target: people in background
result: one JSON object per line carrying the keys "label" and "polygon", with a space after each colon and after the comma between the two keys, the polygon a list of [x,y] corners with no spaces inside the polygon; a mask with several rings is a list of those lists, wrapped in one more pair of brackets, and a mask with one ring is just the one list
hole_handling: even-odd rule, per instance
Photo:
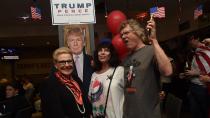
{"label": "people in background", "polygon": [[[158,95],[160,95],[161,105],[161,111],[164,111],[165,109],[165,104],[168,93],[171,92],[172,80],[173,75],[169,76],[160,76],[161,88],[160,94]],[[171,63],[173,68],[174,71],[175,69],[174,62],[173,58],[169,57]]]}
{"label": "people in background", "polygon": [[88,91],[92,74],[93,73],[93,69],[91,65],[91,60],[92,58],[88,55],[86,54],[84,49],[85,43],[85,36],[83,31],[81,27],[73,27],[69,28],[65,36],[66,38],[66,43],[69,48],[71,51],[73,55],[74,65],[75,63],[75,68],[74,73],[76,73],[81,81],[82,81],[82,86],[86,87],[85,88],[85,92],[88,93]]}
{"label": "people in background", "polygon": [[210,38],[206,38],[201,42],[203,43],[207,46],[209,46],[210,48]]}
{"label": "people in background", "polygon": [[92,76],[89,91],[89,95],[92,105],[93,113],[93,117],[96,118],[100,117],[105,116],[108,118],[122,118],[123,114],[124,93],[124,68],[121,66],[119,66],[120,62],[120,59],[119,59],[115,49],[111,43],[112,42],[103,42],[105,43],[100,43],[97,47],[94,53],[95,71]]}
{"label": "people in background", "polygon": [[146,45],[146,37],[144,29],[136,20],[131,19],[124,21],[121,25],[120,30],[120,34],[122,39],[130,52],[127,57],[123,63],[125,70],[125,87],[126,85],[125,93],[124,114],[124,118],[161,118],[160,107],[160,98],[159,94],[160,90],[160,74],[164,76],[168,76],[172,74],[173,69],[169,59],[159,44],[156,35],[156,27],[155,23],[153,19],[149,20],[147,23],[146,29],[148,29],[149,34],[148,38],[151,45]]}
{"label": "people in background", "polygon": [[6,114],[10,113],[12,116],[12,118],[14,118],[18,110],[20,110],[29,106],[30,106],[30,104],[28,100],[26,99],[24,95],[19,95],[20,84],[15,81],[11,82],[9,82],[6,86],[6,100],[3,102],[1,102],[0,107],[0,111],[2,114]]}
{"label": "people in background", "polygon": [[210,61],[209,63],[210,55],[210,48],[209,48],[199,41],[199,38],[194,36],[195,35],[190,35],[187,40],[190,47],[194,49],[195,51],[190,68],[185,70],[184,75],[188,77],[185,77],[190,80],[191,84],[190,83],[189,95],[190,105],[192,116],[194,118],[208,118],[208,102],[209,102],[207,85],[205,81],[204,83],[204,80],[209,80],[205,77],[208,75],[210,75]]}
{"label": "people in background", "polygon": [[41,102],[40,93],[38,93],[35,95],[34,102],[34,107],[36,112],[41,112]]}
{"label": "people in background", "polygon": [[5,99],[5,91],[6,85],[8,82],[9,81],[5,78],[1,78],[3,79],[0,79],[0,101],[6,100]]}
{"label": "people in background", "polygon": [[26,98],[30,101],[32,101],[33,94],[35,89],[33,84],[30,82],[28,78],[24,77],[22,80],[23,87],[25,94]]}
{"label": "people in background", "polygon": [[49,79],[47,79],[42,83],[41,90],[41,98],[42,110],[44,118],[85,118],[90,116],[91,112],[91,105],[88,99],[88,96],[85,91],[85,87],[81,85],[83,84],[82,83],[78,77],[78,76],[73,74],[74,67],[73,64],[73,57],[71,52],[69,48],[65,47],[61,47],[61,48],[56,49],[53,54],[54,67],[56,67],[56,71],[52,74],[50,75]]}

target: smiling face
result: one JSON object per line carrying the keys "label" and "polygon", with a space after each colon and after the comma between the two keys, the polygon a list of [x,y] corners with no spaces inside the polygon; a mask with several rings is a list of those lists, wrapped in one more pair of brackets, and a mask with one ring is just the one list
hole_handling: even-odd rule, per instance
{"label": "smiling face", "polygon": [[99,61],[103,64],[104,63],[108,63],[109,59],[110,61],[111,54],[109,49],[107,48],[101,48],[98,52],[98,57]]}
{"label": "smiling face", "polygon": [[121,35],[122,40],[124,41],[128,49],[132,51],[133,50],[134,50],[138,49],[138,45],[141,40],[139,38],[136,34],[134,30],[133,32],[133,29],[128,25],[126,25],[126,27],[122,29],[120,33]]}
{"label": "smiling face", "polygon": [[59,71],[63,74],[66,75],[70,75],[73,71],[73,59],[70,49],[66,47],[61,47],[57,49],[56,49],[53,54],[54,65],[57,69]]}
{"label": "smiling face", "polygon": [[72,55],[71,55],[67,53],[62,53],[64,54],[59,54],[57,57],[55,64],[55,66],[58,70],[59,71],[63,74],[66,75],[70,75],[73,71],[73,62]]}

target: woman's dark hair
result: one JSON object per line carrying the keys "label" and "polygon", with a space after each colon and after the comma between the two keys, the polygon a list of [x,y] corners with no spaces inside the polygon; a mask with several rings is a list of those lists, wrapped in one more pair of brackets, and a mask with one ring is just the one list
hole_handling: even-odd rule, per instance
{"label": "woman's dark hair", "polygon": [[120,64],[120,60],[118,56],[118,52],[117,54],[116,50],[112,44],[113,43],[108,42],[104,42],[99,44],[94,52],[94,59],[95,71],[101,70],[102,66],[102,65],[98,58],[98,53],[102,48],[106,48],[109,49],[110,53],[110,60],[108,62],[111,67],[116,67]]}

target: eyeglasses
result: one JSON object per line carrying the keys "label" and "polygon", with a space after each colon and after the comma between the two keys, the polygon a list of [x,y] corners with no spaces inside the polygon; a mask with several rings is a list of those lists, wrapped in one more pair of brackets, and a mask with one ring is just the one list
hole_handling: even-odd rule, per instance
{"label": "eyeglasses", "polygon": [[129,31],[125,31],[120,34],[121,39],[123,36],[123,35],[127,35],[133,31],[134,30],[127,30]]}
{"label": "eyeglasses", "polygon": [[58,64],[62,65],[69,64],[73,64],[73,60],[60,60],[62,61],[57,61]]}

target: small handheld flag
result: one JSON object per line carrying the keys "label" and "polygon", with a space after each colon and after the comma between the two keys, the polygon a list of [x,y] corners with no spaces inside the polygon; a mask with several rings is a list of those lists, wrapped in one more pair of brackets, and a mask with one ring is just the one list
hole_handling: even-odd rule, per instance
{"label": "small handheld flag", "polygon": [[41,10],[37,7],[35,7],[31,6],[31,18],[35,20],[37,20],[35,19],[41,20]]}
{"label": "small handheld flag", "polygon": [[165,18],[165,7],[153,7],[151,8],[150,9],[150,15],[153,15],[154,18]]}

